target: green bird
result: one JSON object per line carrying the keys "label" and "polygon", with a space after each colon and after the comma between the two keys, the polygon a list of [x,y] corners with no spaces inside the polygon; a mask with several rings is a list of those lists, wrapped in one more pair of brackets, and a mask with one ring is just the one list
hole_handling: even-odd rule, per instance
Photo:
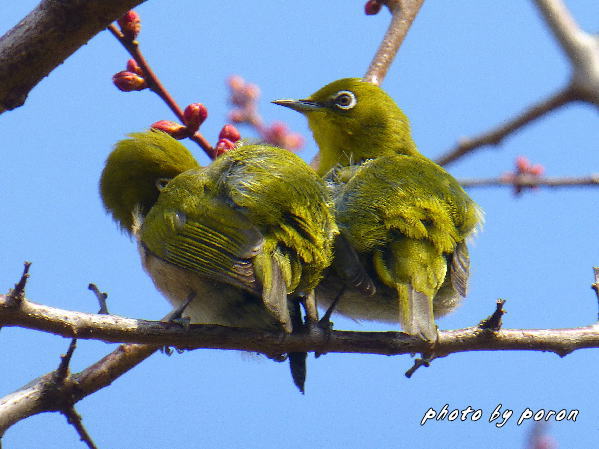
{"label": "green bird", "polygon": [[[100,193],[106,209],[125,232],[137,239],[143,266],[157,287],[175,307],[184,304],[190,296],[194,297],[183,313],[191,322],[289,332],[302,323],[298,298],[305,299],[309,321],[318,319],[313,292],[332,260],[334,236],[338,233],[332,209],[332,199],[322,179],[300,158],[287,150],[265,145],[242,145],[225,153],[208,166],[201,168],[186,148],[170,136],[160,131],[130,134],[131,138],[118,143],[108,158],[100,180]],[[306,353],[290,353],[289,357],[295,384],[304,391]]]}
{"label": "green bird", "polygon": [[437,331],[434,319],[453,310],[467,293],[470,263],[466,240],[481,224],[482,212],[455,179],[441,167],[421,154],[412,140],[408,118],[390,97],[379,87],[359,79],[347,78],[330,83],[306,99],[298,100],[278,100],[273,103],[291,108],[305,115],[320,150],[318,172],[327,179],[332,190],[340,235],[336,243],[334,269],[316,290],[319,303],[328,306],[338,299],[337,310],[342,314],[353,318],[400,323],[406,332],[430,341],[436,341]]}

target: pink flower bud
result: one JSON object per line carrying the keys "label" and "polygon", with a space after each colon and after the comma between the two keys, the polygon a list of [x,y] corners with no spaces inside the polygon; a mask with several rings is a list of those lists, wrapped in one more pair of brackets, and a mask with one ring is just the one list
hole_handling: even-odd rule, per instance
{"label": "pink flower bud", "polygon": [[245,84],[245,80],[240,76],[238,75],[233,75],[228,78],[228,84],[230,89],[234,91],[237,91],[242,89]]}
{"label": "pink flower bud", "polygon": [[206,119],[208,115],[207,108],[203,104],[199,103],[192,103],[185,108],[183,115],[183,120],[187,127],[190,134],[194,133],[198,130],[200,126]]}
{"label": "pink flower bud", "polygon": [[135,73],[127,71],[122,71],[113,75],[113,82],[118,89],[125,92],[134,91],[138,91],[147,88],[147,84],[144,78]]}
{"label": "pink flower bud", "polygon": [[254,101],[258,99],[260,95],[260,90],[258,86],[257,85],[248,83],[243,88],[243,94],[250,100]]}
{"label": "pink flower bud", "polygon": [[216,155],[217,157],[234,148],[235,148],[235,144],[231,141],[225,138],[220,138],[215,148]]}
{"label": "pink flower bud", "polygon": [[235,109],[230,112],[228,116],[229,120],[233,122],[234,123],[241,123],[246,121],[246,116],[244,112],[239,109]]}
{"label": "pink flower bud", "polygon": [[382,4],[380,0],[368,0],[366,4],[365,5],[365,11],[366,15],[375,15],[381,10],[382,6]]}
{"label": "pink flower bud", "polygon": [[518,156],[515,161],[517,172],[521,174],[525,173],[529,170],[530,163],[528,159],[522,156]]}
{"label": "pink flower bud", "polygon": [[126,66],[127,71],[135,73],[140,76],[143,77],[144,75],[143,71],[136,61],[134,60],[136,59],[129,59]]}
{"label": "pink flower bud", "polygon": [[138,35],[141,29],[141,23],[139,14],[132,10],[130,10],[121,17],[118,21],[119,26],[123,34],[127,39],[134,40]]}
{"label": "pink flower bud", "polygon": [[164,132],[170,135],[174,138],[179,140],[191,135],[187,127],[179,123],[167,120],[162,120],[152,123],[151,128]]}
{"label": "pink flower bud", "polygon": [[283,143],[283,147],[291,151],[298,150],[303,147],[304,143],[304,138],[300,134],[294,133],[290,133],[285,136],[285,138]]}
{"label": "pink flower bud", "polygon": [[240,138],[241,137],[239,132],[234,126],[230,124],[226,124],[221,130],[219,134],[219,141],[222,140],[227,140],[231,142],[237,142]]}
{"label": "pink flower bud", "polygon": [[544,168],[543,166],[539,164],[535,164],[534,166],[530,167],[528,171],[531,175],[536,176],[541,176],[544,172]]}

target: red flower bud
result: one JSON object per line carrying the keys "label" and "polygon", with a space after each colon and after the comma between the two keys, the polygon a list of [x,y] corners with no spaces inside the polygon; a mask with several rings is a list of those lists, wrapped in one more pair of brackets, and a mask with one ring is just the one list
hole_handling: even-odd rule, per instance
{"label": "red flower bud", "polygon": [[368,0],[366,4],[365,5],[365,11],[366,15],[375,15],[381,10],[382,6],[382,4],[380,0]]}
{"label": "red flower bud", "polygon": [[132,10],[130,10],[121,17],[118,21],[119,26],[123,34],[127,39],[134,40],[138,35],[141,29],[141,23],[139,14]]}
{"label": "red flower bud", "polygon": [[205,121],[208,115],[207,108],[203,104],[199,103],[192,103],[185,108],[183,115],[183,122],[187,125],[188,131],[192,134],[196,132],[199,128],[201,124]]}
{"label": "red flower bud", "polygon": [[126,66],[127,71],[135,73],[140,76],[143,77],[144,75],[143,71],[136,61],[134,60],[136,59],[129,59]]}
{"label": "red flower bud", "polygon": [[235,148],[235,144],[231,141],[225,138],[221,138],[218,142],[215,148],[216,155],[217,157],[234,148]]}
{"label": "red flower bud", "polygon": [[237,142],[241,137],[239,132],[234,126],[230,124],[226,124],[221,130],[219,134],[219,141],[225,139],[223,140],[227,140],[231,142]]}
{"label": "red flower bud", "polygon": [[125,92],[134,91],[138,91],[147,88],[147,84],[144,78],[135,73],[127,71],[122,71],[113,75],[113,82],[118,89]]}
{"label": "red flower bud", "polygon": [[176,122],[166,120],[162,120],[156,122],[151,125],[151,128],[164,132],[170,135],[174,138],[179,140],[191,135],[187,127],[183,125]]}

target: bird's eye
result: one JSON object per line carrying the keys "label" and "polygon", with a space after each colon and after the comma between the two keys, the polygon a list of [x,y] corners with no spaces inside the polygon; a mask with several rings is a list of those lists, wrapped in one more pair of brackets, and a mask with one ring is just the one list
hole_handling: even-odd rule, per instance
{"label": "bird's eye", "polygon": [[356,105],[357,101],[355,96],[352,92],[348,91],[340,91],[335,95],[334,100],[334,104],[339,108],[344,110],[348,110],[352,108]]}
{"label": "bird's eye", "polygon": [[170,180],[169,178],[160,178],[156,180],[156,188],[159,190],[157,191],[162,191],[167,185]]}

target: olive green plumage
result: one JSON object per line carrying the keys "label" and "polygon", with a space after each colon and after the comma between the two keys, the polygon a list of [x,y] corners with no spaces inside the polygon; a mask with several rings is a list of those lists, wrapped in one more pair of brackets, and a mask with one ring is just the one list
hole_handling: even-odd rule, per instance
{"label": "olive green plumage", "polygon": [[[295,109],[306,116],[320,151],[319,173],[327,179],[334,196],[337,222],[341,233],[336,250],[335,271],[330,274],[316,291],[320,304],[328,305],[337,295],[342,294],[336,310],[353,318],[400,322],[406,332],[431,340],[436,338],[435,316],[440,316],[454,309],[466,294],[469,271],[469,259],[466,240],[481,222],[481,212],[455,179],[441,167],[419,153],[411,137],[408,119],[391,98],[379,87],[356,79],[341,79],[324,87],[305,100],[279,100],[275,103]],[[358,254],[352,258],[352,250]]]}
{"label": "olive green plumage", "polygon": [[157,200],[159,193],[160,183],[172,178],[187,170],[200,166],[187,148],[167,134],[159,131],[146,132],[129,134],[131,138],[119,141],[108,158],[100,180],[100,193],[105,207],[124,232],[131,234],[133,229],[133,217],[135,208],[141,216],[145,216]]}
{"label": "olive green plumage", "polygon": [[[302,296],[310,294],[321,279],[323,271],[331,263],[333,237],[337,233],[328,192],[322,180],[299,158],[288,151],[271,146],[247,145],[229,151],[205,168],[182,173],[169,183],[146,218],[140,230],[142,245],[151,253],[164,261],[212,280],[236,286],[256,295],[261,295],[266,308],[285,330],[291,331],[291,324],[286,301],[287,295]],[[272,327],[272,323],[265,319],[264,327]],[[241,325],[231,322],[219,324]]]}
{"label": "olive green plumage", "polygon": [[[161,132],[131,133],[131,138],[118,143],[108,158],[100,182],[100,193],[106,209],[123,229],[136,238],[143,265],[157,287],[175,307],[183,304],[191,296],[195,297],[183,312],[192,322],[290,332],[302,322],[297,298],[304,298],[310,319],[317,319],[313,290],[332,261],[334,237],[338,232],[334,219],[331,196],[323,180],[297,156],[286,150],[266,145],[244,145],[228,151],[207,167],[200,168],[187,149],[173,138]],[[290,358],[295,382],[302,391],[305,374],[305,353],[291,353]]]}

